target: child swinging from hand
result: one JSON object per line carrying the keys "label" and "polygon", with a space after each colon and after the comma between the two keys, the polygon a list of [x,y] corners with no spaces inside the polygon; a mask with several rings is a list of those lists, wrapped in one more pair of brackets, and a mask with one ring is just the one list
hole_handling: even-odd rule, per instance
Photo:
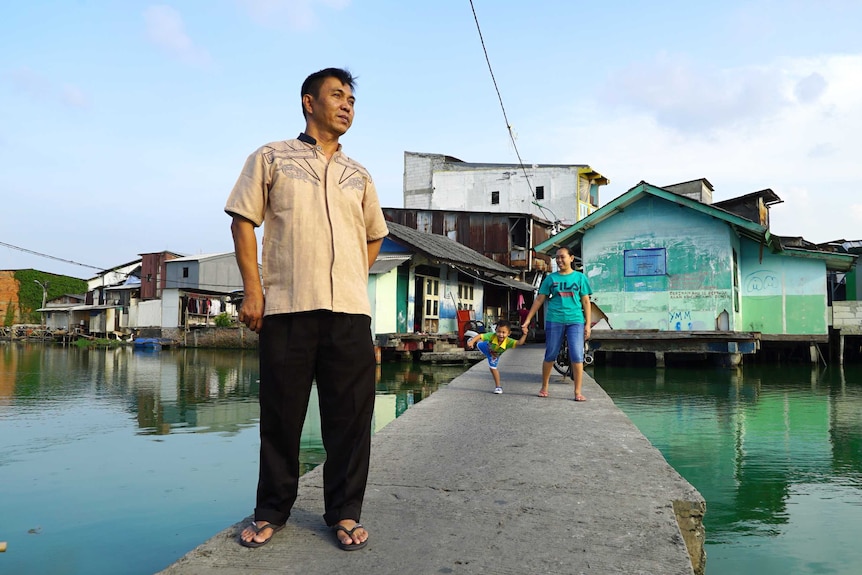
{"label": "child swinging from hand", "polygon": [[486,356],[495,384],[494,394],[503,394],[498,367],[498,363],[500,355],[508,350],[525,343],[527,336],[526,329],[519,340],[509,337],[511,332],[510,323],[506,320],[500,320],[497,324],[494,334],[490,332],[482,334],[478,334],[466,343],[468,348],[473,348],[474,346]]}

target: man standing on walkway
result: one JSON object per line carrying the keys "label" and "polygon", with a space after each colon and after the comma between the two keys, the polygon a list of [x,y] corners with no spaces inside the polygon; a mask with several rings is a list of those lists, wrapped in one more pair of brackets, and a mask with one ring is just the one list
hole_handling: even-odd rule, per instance
{"label": "man standing on walkway", "polygon": [[[334,528],[341,549],[354,550],[366,546],[369,533],[359,524],[369,465],[371,425],[375,390],[375,360],[370,324],[371,311],[366,289],[368,272],[388,231],[370,175],[361,165],[344,154],[338,140],[351,126],[354,115],[354,78],[347,70],[328,68],[310,75],[301,86],[301,101],[307,127],[296,139],[266,144],[249,156],[224,209],[230,216],[237,261],[244,283],[244,299],[238,319],[260,335],[260,466],[254,522],[242,531],[239,542],[246,547],[262,547],[286,523],[298,493],[300,437],[313,381],[317,382],[323,442],[327,455],[323,470],[326,524]],[[263,278],[259,274],[255,227],[265,224],[262,252]]]}

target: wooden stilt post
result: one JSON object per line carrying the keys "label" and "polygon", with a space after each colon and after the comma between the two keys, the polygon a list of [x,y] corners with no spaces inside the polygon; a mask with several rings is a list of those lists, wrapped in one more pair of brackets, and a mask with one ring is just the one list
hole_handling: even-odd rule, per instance
{"label": "wooden stilt post", "polygon": [[844,366],[845,339],[845,337],[843,333],[840,333],[839,338],[839,364]]}

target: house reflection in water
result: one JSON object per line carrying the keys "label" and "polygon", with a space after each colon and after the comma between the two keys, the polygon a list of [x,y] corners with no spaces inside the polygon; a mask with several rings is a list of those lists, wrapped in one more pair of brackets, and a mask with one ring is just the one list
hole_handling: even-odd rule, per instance
{"label": "house reflection in water", "polygon": [[[149,352],[135,351],[128,359],[128,372],[124,379],[134,386],[133,393],[138,424],[142,434],[193,433],[236,433],[249,427],[256,427],[259,415],[258,399],[259,377],[257,355],[253,352],[195,349]],[[466,370],[463,365],[445,366],[405,363],[390,363],[377,367],[376,396],[372,430],[377,432],[408,409]],[[301,447],[307,453],[310,464],[322,462],[324,455],[319,416],[319,399],[313,389],[302,434]]]}
{"label": "house reflection in water", "polygon": [[[45,398],[57,404],[92,400],[121,406],[137,422],[137,435],[161,435],[187,433],[215,433],[233,435],[249,430],[256,434],[259,415],[258,397],[259,385],[258,357],[255,351],[182,348],[153,351],[129,348],[83,350],[73,347],[21,343],[4,346],[0,351],[0,406]],[[373,432],[378,431],[405,411],[462,373],[466,367],[403,363],[388,363],[378,367]],[[307,470],[325,460],[321,435],[317,392],[312,391],[302,436],[303,464]]]}

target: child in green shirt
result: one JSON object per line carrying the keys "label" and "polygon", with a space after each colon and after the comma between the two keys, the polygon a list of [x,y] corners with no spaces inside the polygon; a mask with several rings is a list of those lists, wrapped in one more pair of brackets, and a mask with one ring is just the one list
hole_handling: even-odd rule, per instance
{"label": "child in green shirt", "polygon": [[501,386],[498,365],[499,358],[502,353],[519,345],[524,345],[528,332],[524,330],[522,337],[518,340],[509,337],[511,331],[510,324],[507,320],[501,320],[496,324],[496,329],[494,333],[489,332],[484,334],[478,334],[467,343],[468,348],[477,347],[486,357],[496,386],[494,390],[494,394],[502,394],[503,390]]}

